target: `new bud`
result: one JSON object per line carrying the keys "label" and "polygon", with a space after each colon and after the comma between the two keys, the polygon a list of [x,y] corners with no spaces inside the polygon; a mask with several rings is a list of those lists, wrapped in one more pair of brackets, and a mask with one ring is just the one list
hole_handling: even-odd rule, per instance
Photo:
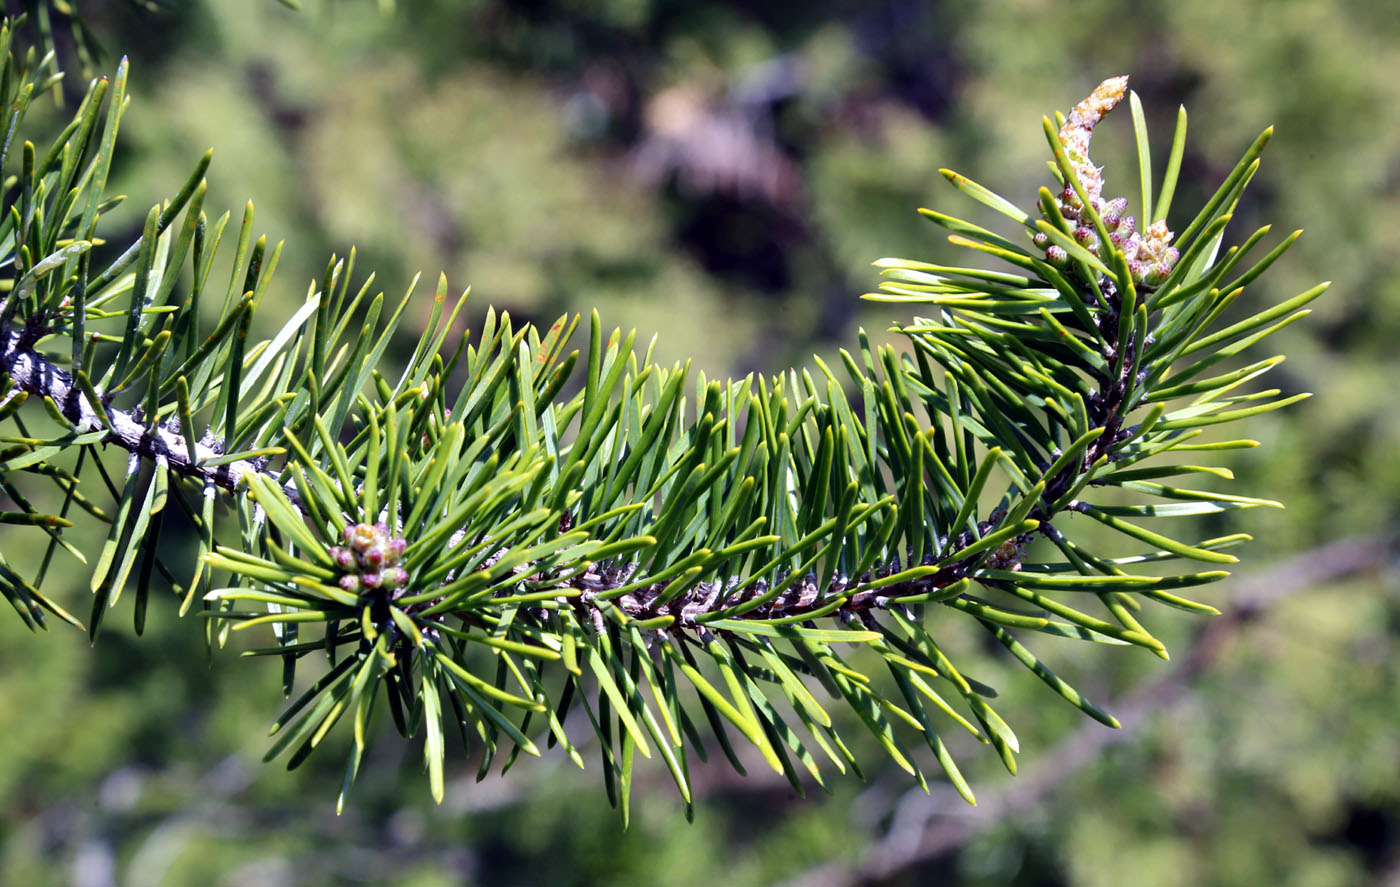
{"label": "new bud", "polygon": [[1119,197],[1108,201],[1102,214],[1104,225],[1110,230],[1115,230],[1120,226],[1123,214],[1128,206],[1125,198]]}
{"label": "new bud", "polygon": [[1082,245],[1092,254],[1098,255],[1100,245],[1098,237],[1095,231],[1091,228],[1085,225],[1081,225],[1075,229],[1073,236],[1076,241]]}
{"label": "new bud", "polygon": [[362,523],[355,525],[351,545],[358,552],[363,552],[377,541],[377,534],[374,527]]}

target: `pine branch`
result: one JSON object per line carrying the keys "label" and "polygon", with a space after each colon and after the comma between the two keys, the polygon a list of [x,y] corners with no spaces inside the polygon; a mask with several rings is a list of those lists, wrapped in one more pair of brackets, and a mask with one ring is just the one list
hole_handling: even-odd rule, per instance
{"label": "pine branch", "polygon": [[[568,351],[578,317],[539,330],[488,310],[478,335],[456,332],[467,294],[451,303],[440,279],[422,335],[396,383],[384,374],[386,347],[417,286],[396,303],[371,293],[372,276],[353,292],[354,256],[329,261],[324,277],[271,340],[249,342],[253,319],[269,290],[282,248],[254,238],[251,203],[238,230],[230,279],[220,293],[208,278],[230,218],[204,215],[206,155],[174,198],[150,208],[141,238],[99,272],[91,256],[125,97],[126,63],[112,81],[94,81],[71,122],[42,154],[26,141],[0,229],[14,271],[0,320],[0,371],[10,379],[0,418],[17,426],[0,455],[0,483],[20,510],[4,518],[45,531],[50,549],[32,582],[0,558],[0,591],[33,627],[47,611],[76,622],[39,592],[58,549],[87,564],[63,533],[75,504],[109,529],[91,569],[92,631],[130,585],[138,631],[158,576],[205,620],[210,642],[221,646],[232,632],[271,626],[275,644],[249,653],[279,658],[289,698],[302,664],[325,665],[276,722],[270,753],[300,765],[343,717],[354,734],[342,804],[380,707],[405,737],[422,733],[431,791],[441,800],[449,727],[490,766],[541,753],[532,732],[584,764],[564,722],[582,704],[594,729],[609,797],[628,818],[634,756],[658,754],[690,811],[688,753],[704,754],[699,717],[739,770],[731,730],[795,787],[859,765],[842,732],[857,723],[922,786],[928,781],[905,740],[922,741],[963,798],[973,797],[935,724],[968,730],[1015,771],[1019,743],[982,684],[960,672],[931,633],[931,613],[964,613],[1064,700],[1106,725],[1119,723],[1063,680],[1022,643],[1033,634],[1166,651],[1137,617],[1143,600],[1202,614],[1216,611],[1175,591],[1224,579],[1224,571],[1155,573],[1172,559],[1228,564],[1243,534],[1188,544],[1143,523],[1279,503],[1162,483],[1178,476],[1230,477],[1225,468],[1167,463],[1161,456],[1253,446],[1253,441],[1199,442],[1202,428],[1283,407],[1306,395],[1238,391],[1282,360],[1274,357],[1205,378],[1204,372],[1300,317],[1322,286],[1219,330],[1214,322],[1294,239],[1239,273],[1235,269],[1266,232],[1220,254],[1223,231],[1269,135],[1268,130],[1178,239],[1149,200],[1144,127],[1134,104],[1144,187],[1142,234],[1088,157],[1091,130],[1125,95],[1125,79],[1108,80],[1059,126],[1043,121],[1059,182],[1040,191],[1039,219],[956,173],[945,173],[958,190],[1010,217],[1026,231],[1020,243],[940,212],[922,211],[961,244],[1009,263],[1014,273],[885,258],[880,298],[931,312],[895,328],[907,347],[873,347],[863,332],[840,368],[719,382],[691,376],[689,365],[661,366],[593,314],[581,351]],[[0,100],[17,130],[36,87],[52,83],[51,61],[5,55]],[[157,541],[169,504],[194,526],[198,563],[187,578],[166,567]],[[1126,556],[1101,551],[1055,525],[1066,512],[1087,517],[1134,547]],[[16,485],[31,478],[57,485],[62,507],[46,512]],[[112,443],[130,453],[123,482],[111,481],[98,448]],[[43,440],[24,424],[41,407],[64,434]],[[201,333],[201,305],[221,304],[213,331]],[[111,511],[93,504],[89,489],[111,492]],[[849,711],[834,718],[819,692]]]}
{"label": "pine branch", "polygon": [[222,463],[223,442],[208,436],[189,443],[179,432],[178,420],[169,420],[156,426],[146,423],[138,410],[126,411],[113,408],[107,399],[99,399],[100,414],[70,374],[31,348],[33,336],[4,327],[0,332],[0,373],[11,381],[11,389],[51,400],[64,419],[71,424],[75,435],[104,432],[98,443],[115,445],[145,459],[159,461],[177,474],[231,491],[250,473],[266,474],[275,480],[278,475],[267,468],[267,458],[243,459]]}

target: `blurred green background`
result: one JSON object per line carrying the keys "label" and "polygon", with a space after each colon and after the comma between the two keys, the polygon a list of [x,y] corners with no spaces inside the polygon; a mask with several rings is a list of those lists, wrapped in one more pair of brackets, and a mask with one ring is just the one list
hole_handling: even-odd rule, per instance
{"label": "blurred green background", "polygon": [[[1128,72],[1146,108],[1160,167],[1178,104],[1190,109],[1190,133],[1174,220],[1179,228],[1266,124],[1278,131],[1231,230],[1235,243],[1263,223],[1308,234],[1245,298],[1240,313],[1289,297],[1322,278],[1336,281],[1309,319],[1282,332],[1268,352],[1290,356],[1273,384],[1319,396],[1242,429],[1265,446],[1230,458],[1242,492],[1286,499],[1289,510],[1231,513],[1229,528],[1254,533],[1238,577],[1207,592],[1227,614],[1214,622],[1167,610],[1150,614],[1176,659],[1048,641],[1041,655],[1128,722],[1119,733],[1091,724],[950,619],[947,644],[999,689],[1025,753],[1015,780],[987,752],[955,747],[983,805],[968,809],[944,786],[926,797],[872,748],[866,775],[799,799],[779,776],[754,767],[746,780],[714,761],[697,775],[697,822],[688,825],[660,766],[641,778],[630,831],[622,832],[596,777],[554,753],[475,783],[475,760],[458,759],[443,806],[429,801],[419,747],[385,734],[372,747],[345,815],[334,815],[345,735],[293,773],[259,763],[280,698],[277,662],[239,660],[236,647],[206,655],[199,625],[159,597],[139,640],[123,603],[93,648],[79,631],[30,635],[13,616],[0,618],[0,883],[33,885],[608,884],[1287,885],[1400,884],[1400,597],[1391,546],[1329,542],[1394,538],[1400,490],[1400,347],[1400,6],[1351,0],[940,3],[627,0],[400,0],[392,14],[370,0],[304,0],[299,14],[268,0],[171,0],[154,11],[89,0],[80,8],[107,56],[131,55],[133,106],[124,121],[113,191],[131,195],[105,231],[116,242],[135,236],[148,206],[175,190],[206,147],[216,147],[207,208],[257,206],[257,229],[287,244],[278,275],[286,309],[264,308],[264,323],[281,322],[334,252],[354,246],[386,292],[400,293],[418,270],[474,289],[473,326],[489,304],[535,322],[597,308],[607,323],[657,333],[659,358],[691,357],[710,377],[803,365],[899,318],[888,306],[856,299],[877,282],[869,262],[884,255],[966,261],[912,210],[921,205],[984,220],[937,172],[949,166],[1028,206],[1047,177],[1040,115],[1072,106],[1104,77]],[[1126,111],[1094,140],[1111,192],[1136,194]],[[86,614],[85,576],[55,596]],[[0,537],[8,552],[33,540],[22,530]]]}

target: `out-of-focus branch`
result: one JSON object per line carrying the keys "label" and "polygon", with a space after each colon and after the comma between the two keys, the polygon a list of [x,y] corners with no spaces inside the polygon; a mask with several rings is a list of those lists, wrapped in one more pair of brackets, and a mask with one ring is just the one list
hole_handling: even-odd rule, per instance
{"label": "out-of-focus branch", "polygon": [[794,158],[782,148],[776,136],[772,110],[776,104],[801,92],[806,80],[795,59],[785,55],[757,68],[732,89],[716,96],[682,85],[662,91],[648,102],[645,118],[645,135],[633,153],[632,168],[638,179],[654,187],[673,176],[686,190],[700,194],[722,193],[746,200],[761,200],[778,207],[796,211],[803,200],[803,179]]}
{"label": "out-of-focus branch", "polygon": [[891,826],[886,834],[868,845],[856,866],[836,862],[810,870],[789,883],[789,887],[838,887],[885,882],[915,865],[952,852],[988,828],[1035,807],[1066,779],[1100,757],[1107,748],[1132,740],[1147,717],[1184,701],[1196,678],[1219,657],[1229,642],[1249,625],[1267,616],[1272,606],[1297,593],[1324,583],[1381,568],[1400,555],[1400,535],[1391,534],[1332,542],[1292,558],[1237,583],[1233,606],[1221,616],[1209,622],[1183,658],[1162,677],[1138,688],[1108,706],[1123,726],[1115,730],[1087,722],[1042,756],[1042,762],[1000,790],[982,795],[976,808],[967,806],[950,787],[927,794],[911,790],[898,802]]}

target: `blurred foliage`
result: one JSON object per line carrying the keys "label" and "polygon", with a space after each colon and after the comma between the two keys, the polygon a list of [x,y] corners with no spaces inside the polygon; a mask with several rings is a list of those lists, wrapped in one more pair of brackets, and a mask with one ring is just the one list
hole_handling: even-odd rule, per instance
{"label": "blurred foliage", "polygon": [[[141,206],[175,187],[204,148],[217,147],[208,203],[217,208],[256,198],[260,225],[306,263],[356,242],[390,291],[419,269],[447,275],[527,320],[597,307],[609,323],[659,331],[661,357],[692,356],[711,374],[782,367],[892,318],[852,300],[873,282],[865,263],[881,255],[948,256],[909,210],[951,202],[937,168],[954,167],[1003,194],[1028,197],[1045,180],[1039,114],[1069,105],[1106,75],[1131,72],[1155,133],[1166,139],[1176,103],[1189,105],[1192,125],[1182,180],[1211,190],[1262,125],[1279,128],[1234,230],[1267,218],[1309,230],[1255,297],[1278,301],[1322,277],[1337,281],[1310,321],[1284,332],[1289,387],[1322,395],[1250,429],[1267,447],[1233,460],[1243,488],[1285,490],[1289,511],[1248,513],[1254,565],[1337,537],[1394,528],[1400,492],[1400,412],[1394,408],[1400,287],[1394,240],[1400,204],[1400,14],[1384,3],[1151,0],[1132,9],[1106,2],[720,4],[400,1],[391,17],[367,0],[307,0],[298,14],[271,3],[167,2],[155,13],[89,0],[80,6],[104,52],[131,52],[138,109],[124,124],[123,179],[134,236]],[[863,844],[890,827],[901,792],[879,772],[837,781],[835,797],[795,799],[785,782],[736,779],[714,764],[698,776],[697,825],[686,826],[660,770],[623,835],[591,775],[574,772],[561,757],[474,785],[470,760],[453,769],[444,807],[434,808],[422,785],[416,748],[382,741],[363,768],[354,811],[334,816],[335,750],[288,775],[255,763],[276,697],[275,666],[202,669],[200,636],[159,601],[139,642],[115,623],[90,652],[80,632],[32,636],[13,619],[0,620],[0,688],[7,753],[0,761],[0,881],[25,884],[692,883],[768,884],[859,857]],[[1397,584],[1390,570],[1295,595],[1240,634],[1181,702],[1052,790],[1041,805],[893,878],[905,884],[1326,884],[1400,882],[1400,766]],[[1102,664],[1091,651],[1065,645],[1054,665],[1089,695],[1110,700],[1165,667],[1148,656]],[[713,116],[746,122],[736,155],[770,161],[756,181],[687,161],[683,135]],[[968,636],[954,654],[973,659],[1013,706],[1042,690]],[[1039,706],[1043,716],[1018,728],[1026,750],[1044,749],[1078,724],[1075,711]],[[1095,157],[1126,166],[1131,136],[1113,120]],[[967,775],[981,786],[1012,780],[980,759]],[[1171,647],[1187,650],[1198,621],[1181,615]],[[283,264],[283,280],[311,281],[321,267]],[[1229,608],[1230,582],[1211,601]]]}

